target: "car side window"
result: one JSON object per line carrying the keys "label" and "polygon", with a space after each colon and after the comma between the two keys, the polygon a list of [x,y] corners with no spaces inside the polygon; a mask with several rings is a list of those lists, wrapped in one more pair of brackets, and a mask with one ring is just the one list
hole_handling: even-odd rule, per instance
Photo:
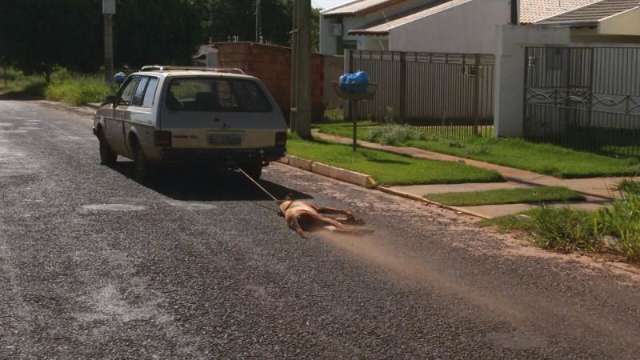
{"label": "car side window", "polygon": [[137,87],[134,94],[132,103],[130,103],[134,106],[142,106],[143,100],[145,93],[145,92],[149,79],[148,77],[141,77]]}
{"label": "car side window", "polygon": [[133,100],[134,94],[140,79],[139,77],[134,77],[126,84],[122,91],[120,98],[119,103],[125,105],[131,105]]}
{"label": "car side window", "polygon": [[147,88],[144,97],[142,105],[142,107],[149,108],[153,107],[153,105],[157,88],[158,84],[158,79],[156,78],[149,78]]}

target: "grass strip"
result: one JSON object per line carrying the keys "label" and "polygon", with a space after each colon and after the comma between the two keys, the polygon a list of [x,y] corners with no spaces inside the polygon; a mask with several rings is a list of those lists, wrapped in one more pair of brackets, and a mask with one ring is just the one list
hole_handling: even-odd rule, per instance
{"label": "grass strip", "polygon": [[447,205],[454,206],[474,206],[504,204],[532,203],[580,201],[585,200],[584,196],[572,190],[562,187],[546,187],[543,186],[539,187],[489,190],[485,191],[457,192],[433,194],[426,194],[425,198]]}
{"label": "grass strip", "polygon": [[[631,157],[611,157],[589,152],[576,150],[556,145],[530,142],[522,139],[507,138],[471,137],[464,139],[452,139],[431,134],[422,129],[415,127],[405,127],[398,125],[380,126],[370,122],[363,122],[359,128],[358,137],[363,140],[397,146],[409,146],[431,151],[478,160],[511,167],[564,178],[580,178],[606,176],[632,176],[640,174],[640,159]],[[322,132],[339,136],[350,137],[352,133],[349,123],[340,123],[336,124],[318,124],[318,129]]]}
{"label": "grass strip", "polygon": [[360,148],[354,153],[349,145],[332,144],[318,141],[308,141],[293,137],[288,140],[288,153],[306,159],[320,162],[330,165],[370,175],[380,184],[385,185],[441,184],[447,184],[479,182],[499,182],[504,180],[497,172],[485,170],[462,164],[451,162],[416,159],[409,157],[378,151]]}

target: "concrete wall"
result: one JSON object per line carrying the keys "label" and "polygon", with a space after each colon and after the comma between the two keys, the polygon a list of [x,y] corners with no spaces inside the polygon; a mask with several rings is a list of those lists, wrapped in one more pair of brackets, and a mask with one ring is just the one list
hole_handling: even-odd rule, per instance
{"label": "concrete wall", "polygon": [[320,24],[319,35],[320,39],[319,50],[321,54],[336,54],[337,48],[337,37],[333,36],[332,31],[332,25],[342,21],[337,18],[327,18],[320,15]]}
{"label": "concrete wall", "polygon": [[497,33],[495,28],[499,25],[508,24],[510,20],[510,0],[474,0],[391,30],[389,37],[389,49],[395,51],[410,51],[433,52],[495,54],[497,49]]}
{"label": "concrete wall", "polygon": [[504,137],[523,137],[524,125],[524,82],[526,66],[525,61],[525,46],[569,45],[571,38],[569,29],[545,28],[534,26],[523,26],[503,25],[497,28],[498,45],[496,55],[496,68],[494,121],[497,136]]}
{"label": "concrete wall", "polygon": [[372,50],[376,51],[389,50],[389,41],[387,37],[381,36],[362,36],[358,38],[358,50]]}
{"label": "concrete wall", "polygon": [[640,9],[635,9],[602,21],[598,27],[598,33],[604,35],[623,35],[640,36]]}

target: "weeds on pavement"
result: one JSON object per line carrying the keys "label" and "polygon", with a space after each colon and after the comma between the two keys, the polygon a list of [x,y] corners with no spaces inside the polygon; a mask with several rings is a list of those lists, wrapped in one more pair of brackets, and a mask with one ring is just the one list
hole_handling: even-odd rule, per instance
{"label": "weeds on pavement", "polygon": [[621,184],[622,198],[614,201],[612,205],[595,212],[590,212],[567,208],[557,208],[545,207],[531,210],[525,213],[486,221],[482,225],[489,226],[497,226],[500,230],[509,231],[518,230],[532,234],[534,243],[543,248],[565,252],[578,251],[585,251],[596,252],[606,250],[621,254],[630,261],[639,262],[640,258],[640,187],[638,182],[626,181]]}

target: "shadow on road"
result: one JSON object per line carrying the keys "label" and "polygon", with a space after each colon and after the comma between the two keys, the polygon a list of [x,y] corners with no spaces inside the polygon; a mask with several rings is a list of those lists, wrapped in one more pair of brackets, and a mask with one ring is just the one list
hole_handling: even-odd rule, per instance
{"label": "shadow on road", "polygon": [[[172,199],[182,201],[255,201],[272,200],[261,191],[250,181],[239,172],[231,171],[222,171],[214,172],[201,169],[177,168],[156,169],[152,179],[145,186]],[[261,179],[260,184],[279,199],[283,199],[289,194],[295,199],[311,199],[310,195]],[[132,179],[133,162],[121,162],[116,163],[113,169]]]}

